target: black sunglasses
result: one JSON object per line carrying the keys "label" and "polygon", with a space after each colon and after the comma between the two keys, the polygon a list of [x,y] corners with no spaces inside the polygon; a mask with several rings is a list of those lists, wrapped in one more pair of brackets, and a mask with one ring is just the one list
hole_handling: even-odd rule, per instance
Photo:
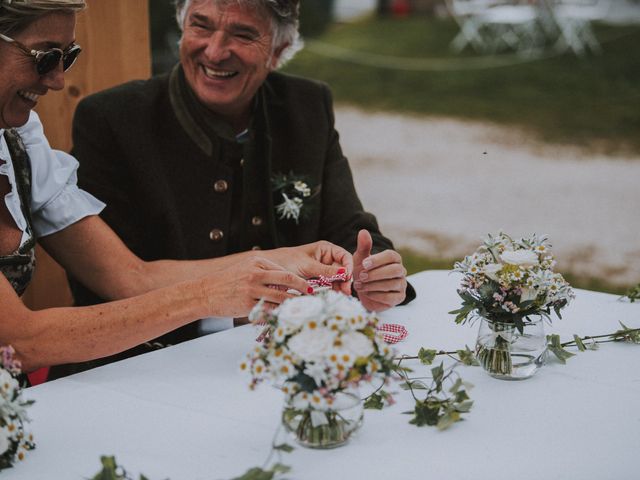
{"label": "black sunglasses", "polygon": [[19,42],[7,36],[0,34],[0,39],[5,41],[14,45],[28,55],[33,56],[38,74],[42,76],[56,69],[62,59],[63,71],[67,71],[75,62],[82,49],[79,45],[75,44],[70,45],[67,49],[63,50],[58,48],[54,48],[44,51],[40,51],[31,49]]}

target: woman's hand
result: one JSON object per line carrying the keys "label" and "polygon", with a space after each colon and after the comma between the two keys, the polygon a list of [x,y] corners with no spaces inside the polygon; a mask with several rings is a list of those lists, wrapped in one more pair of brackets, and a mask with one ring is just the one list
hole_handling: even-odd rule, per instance
{"label": "woman's hand", "polygon": [[351,274],[353,270],[353,259],[351,254],[346,250],[327,241],[318,241],[313,243],[295,247],[287,247],[263,252],[274,262],[286,269],[306,279],[322,276],[329,277],[339,274],[346,274],[349,280],[344,282],[336,282],[333,289],[351,295]]}
{"label": "woman's hand", "polygon": [[304,279],[270,260],[260,256],[253,256],[244,259],[210,276],[200,279],[207,310],[206,316],[239,317],[246,317],[259,299],[264,299],[266,305],[273,308],[296,294],[287,291],[294,290],[306,295],[313,291]]}

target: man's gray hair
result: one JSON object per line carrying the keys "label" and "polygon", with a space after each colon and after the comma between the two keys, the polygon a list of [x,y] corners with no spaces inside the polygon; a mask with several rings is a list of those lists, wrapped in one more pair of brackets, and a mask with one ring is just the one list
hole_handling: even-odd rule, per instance
{"label": "man's gray hair", "polygon": [[74,12],[84,9],[86,6],[85,0],[0,0],[0,33],[10,35],[21,31],[38,18],[46,14],[56,11],[63,11]]}
{"label": "man's gray hair", "polygon": [[281,52],[276,68],[280,67],[293,58],[303,45],[299,32],[299,0],[174,0],[176,9],[176,18],[179,28],[183,30],[188,10],[194,1],[211,1],[222,8],[232,5],[237,5],[268,13],[271,18],[273,38],[272,47],[272,52],[285,44],[289,45]]}

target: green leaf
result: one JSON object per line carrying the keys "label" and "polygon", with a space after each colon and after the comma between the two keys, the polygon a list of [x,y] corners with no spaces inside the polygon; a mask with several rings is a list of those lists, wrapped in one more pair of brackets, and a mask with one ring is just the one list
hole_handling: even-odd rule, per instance
{"label": "green leaf", "polygon": [[634,287],[629,289],[625,294],[624,296],[628,298],[631,303],[635,302],[636,300],[640,300],[640,284],[638,284],[638,285]]}
{"label": "green leaf", "polygon": [[407,373],[412,373],[413,371],[411,368],[397,365],[393,365],[395,366],[392,366],[392,370],[396,372],[401,375]]}
{"label": "green leaf", "polygon": [[288,466],[283,464],[277,463],[271,469],[267,470],[257,467],[251,468],[240,477],[236,477],[231,480],[270,480],[274,479],[276,475],[281,474],[289,473],[292,469]]}
{"label": "green leaf", "polygon": [[240,477],[236,477],[231,480],[272,480],[276,472],[263,470],[263,468],[255,467],[250,469],[242,475]]}
{"label": "green leaf", "polygon": [[560,363],[565,364],[567,359],[571,358],[574,354],[569,352],[562,347],[559,335],[555,334],[551,335],[547,335],[547,346],[548,350],[554,354],[557,358]]}
{"label": "green leaf", "polygon": [[447,413],[440,417],[436,426],[440,430],[444,430],[448,428],[456,422],[461,420],[460,414],[456,411],[452,411]]}
{"label": "green leaf", "polygon": [[434,426],[438,424],[440,407],[439,405],[434,407],[430,405],[425,401],[417,401],[413,412],[406,412],[415,416],[409,423],[419,427],[427,425],[430,426]]}
{"label": "green leaf", "polygon": [[273,447],[274,450],[281,451],[288,453],[290,453],[295,450],[294,449],[291,445],[285,443],[278,445],[277,445]]}
{"label": "green leaf", "polygon": [[126,472],[122,468],[118,466],[116,460],[114,456],[101,456],[100,460],[102,465],[102,470],[90,479],[93,480],[124,480],[128,479]]}
{"label": "green leaf", "polygon": [[468,400],[456,405],[456,410],[461,413],[468,413],[471,409],[473,405],[474,402],[472,400]]}
{"label": "green leaf", "polygon": [[426,385],[421,381],[417,380],[409,380],[400,384],[400,387],[405,390],[426,390],[428,389]]}
{"label": "green leaf", "polygon": [[272,471],[275,473],[287,473],[291,471],[291,467],[288,466],[283,464],[277,463],[272,467]]}
{"label": "green leaf", "polygon": [[455,402],[458,403],[462,403],[470,398],[464,389],[455,393]]}
{"label": "green leaf", "polygon": [[468,366],[479,366],[480,364],[475,355],[473,351],[465,344],[465,350],[457,350],[457,354],[461,363]]}
{"label": "green leaf", "polygon": [[433,380],[435,382],[436,386],[436,391],[438,392],[442,391],[442,384],[444,377],[444,370],[443,363],[440,364],[440,365],[431,369]]}
{"label": "green leaf", "polygon": [[458,378],[454,383],[449,389],[449,392],[454,394],[458,392],[461,387],[463,386],[463,382],[461,378]]}
{"label": "green leaf", "polygon": [[[456,315],[455,322],[456,324],[460,324],[465,322],[470,313],[477,308],[475,304],[474,300],[471,296],[467,300],[464,295],[459,295],[465,300],[461,308],[448,312],[450,314]],[[468,303],[472,301],[474,303]]]}
{"label": "green leaf", "polygon": [[516,329],[521,333],[519,334],[524,334],[524,323],[522,318],[523,317],[515,315],[517,316],[514,316],[514,322]]}
{"label": "green leaf", "polygon": [[364,403],[364,408],[367,409],[382,410],[384,403],[382,395],[375,393],[368,397]]}
{"label": "green leaf", "polygon": [[587,348],[585,344],[584,344],[582,340],[578,335],[574,334],[573,337],[577,347],[579,351],[583,352],[587,350]]}
{"label": "green leaf", "polygon": [[436,357],[437,355],[437,351],[432,349],[430,349],[420,348],[419,352],[418,353],[418,357],[422,364],[427,365],[431,365]]}

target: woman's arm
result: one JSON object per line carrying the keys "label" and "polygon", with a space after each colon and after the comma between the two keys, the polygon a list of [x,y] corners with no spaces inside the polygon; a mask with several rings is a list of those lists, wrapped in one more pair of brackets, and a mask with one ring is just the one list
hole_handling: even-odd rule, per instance
{"label": "woman's arm", "polygon": [[[162,260],[150,262],[144,262],[132,253],[109,227],[98,216],[89,216],[59,232],[39,239],[42,245],[65,269],[86,286],[105,299],[112,300],[127,298],[181,282],[205,277],[239,262],[256,256],[256,252],[246,252],[205,260],[183,261]],[[268,259],[303,278],[335,275],[341,267],[349,274],[353,269],[352,257],[347,251],[328,242],[320,241],[309,245],[259,252],[259,256]],[[346,282],[342,287],[348,294],[351,285]],[[306,293],[305,286],[301,292]]]}
{"label": "woman's arm", "polygon": [[85,361],[117,353],[164,334],[197,319],[208,316],[224,316],[237,317],[246,316],[258,299],[262,298],[275,305],[292,296],[283,290],[272,289],[270,285],[281,285],[288,289],[306,289],[305,281],[266,259],[251,257],[217,271],[213,275],[163,288],[128,299],[87,307],[58,308],[35,311],[27,309],[4,277],[0,275],[0,344],[11,344],[27,372],[43,366]]}
{"label": "woman's arm", "polygon": [[[88,307],[71,307],[32,311],[25,307],[5,278],[0,275],[0,344],[12,344],[26,371],[49,365],[85,361],[117,353],[162,335],[193,321],[208,316],[245,317],[259,299],[275,306],[292,296],[287,290],[309,293],[306,280],[268,259],[250,252],[217,259],[197,261],[170,261],[144,262],[131,253],[107,225],[94,215],[86,218],[59,232],[42,238],[41,243],[62,266],[102,296],[116,301]],[[323,241],[308,246],[264,252],[292,268],[300,264],[299,271],[308,274],[333,274],[340,268],[351,268],[351,257],[347,252]],[[283,287],[274,290],[273,285]]]}

